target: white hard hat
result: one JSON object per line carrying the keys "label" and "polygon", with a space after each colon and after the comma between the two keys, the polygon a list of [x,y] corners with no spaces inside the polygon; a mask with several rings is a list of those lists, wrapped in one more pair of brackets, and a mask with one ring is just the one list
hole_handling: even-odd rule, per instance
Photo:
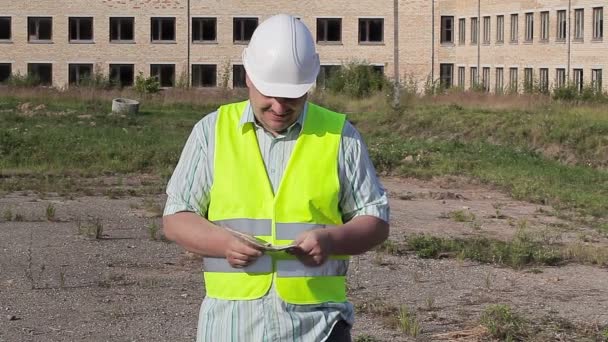
{"label": "white hard hat", "polygon": [[242,56],[244,67],[251,82],[263,95],[275,97],[296,98],[303,96],[314,85],[320,66],[319,57],[315,50],[315,44],[312,35],[306,26],[299,20],[292,16],[280,14],[271,17],[260,24],[254,32],[248,47],[244,49]]}

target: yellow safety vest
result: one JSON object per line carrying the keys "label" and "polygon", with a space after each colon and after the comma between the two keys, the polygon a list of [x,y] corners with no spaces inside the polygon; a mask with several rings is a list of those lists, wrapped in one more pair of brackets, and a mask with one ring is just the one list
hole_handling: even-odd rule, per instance
{"label": "yellow safety vest", "polygon": [[[219,107],[215,130],[214,179],[210,192],[208,219],[215,224],[253,235],[271,244],[289,244],[303,231],[334,226],[342,224],[339,201],[338,153],[345,116],[310,103],[301,131],[275,196],[258,145],[254,124],[249,122],[239,127],[240,119],[247,105],[246,101]],[[232,268],[225,258],[204,258],[204,276],[207,295],[211,297],[230,300],[250,300],[260,298],[268,292],[274,279],[278,294],[286,302],[296,304],[313,304],[325,302],[346,302],[345,278],[348,266],[348,256],[332,256],[323,265],[316,267],[305,266],[293,256],[283,252],[268,252],[246,268]]]}

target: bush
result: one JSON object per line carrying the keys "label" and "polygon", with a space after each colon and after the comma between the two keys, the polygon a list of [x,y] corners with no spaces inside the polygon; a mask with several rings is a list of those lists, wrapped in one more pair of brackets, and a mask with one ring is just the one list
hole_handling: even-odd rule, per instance
{"label": "bush", "polygon": [[135,84],[135,90],[141,94],[152,94],[160,92],[160,83],[156,77],[145,77],[141,71],[136,77]]}
{"label": "bush", "polygon": [[41,81],[40,80],[37,76],[26,74],[27,75],[22,75],[19,73],[14,73],[16,74],[12,74],[6,82],[7,85],[17,87],[34,87],[40,85]]}
{"label": "bush", "polygon": [[374,69],[374,67],[364,62],[351,62],[341,67],[328,78],[326,87],[330,92],[339,93],[357,98],[366,97],[374,93],[388,88],[390,83],[382,72]]}

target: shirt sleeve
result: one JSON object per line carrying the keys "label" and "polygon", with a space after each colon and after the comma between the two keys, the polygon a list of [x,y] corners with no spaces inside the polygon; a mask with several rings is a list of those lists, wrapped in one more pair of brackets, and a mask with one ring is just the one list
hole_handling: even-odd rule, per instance
{"label": "shirt sleeve", "polygon": [[343,215],[342,220],[346,222],[358,216],[368,215],[376,217],[388,222],[390,212],[387,195],[377,176],[375,169],[370,159],[367,147],[359,133],[352,124],[347,121],[344,125],[340,147],[339,160],[339,174],[341,191],[340,196],[340,209]]}
{"label": "shirt sleeve", "polygon": [[213,137],[216,116],[217,111],[206,116],[195,125],[182,151],[180,158],[167,186],[166,192],[168,196],[163,215],[169,215],[184,211],[194,212],[202,216],[206,216],[209,203],[209,194],[212,181],[212,172],[209,160],[213,153],[210,149],[214,144],[209,142]]}

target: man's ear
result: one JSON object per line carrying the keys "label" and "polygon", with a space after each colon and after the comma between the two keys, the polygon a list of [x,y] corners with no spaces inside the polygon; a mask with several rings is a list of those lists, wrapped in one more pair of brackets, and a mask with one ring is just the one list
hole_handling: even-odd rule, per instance
{"label": "man's ear", "polygon": [[251,88],[251,82],[249,78],[247,72],[245,75],[246,80],[246,84],[248,88]]}

